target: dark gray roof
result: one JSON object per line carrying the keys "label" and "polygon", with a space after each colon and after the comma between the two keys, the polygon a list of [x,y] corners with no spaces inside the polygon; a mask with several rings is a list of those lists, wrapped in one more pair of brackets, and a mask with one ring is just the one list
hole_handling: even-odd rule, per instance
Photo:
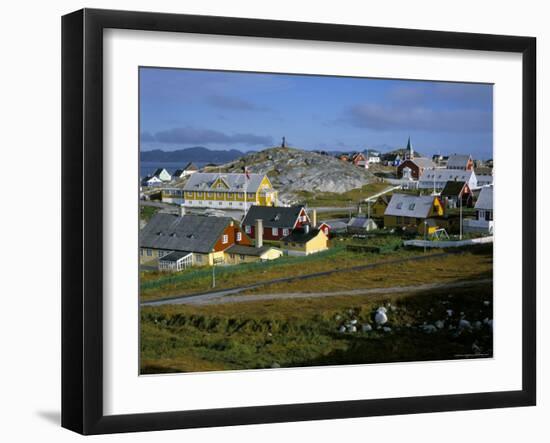
{"label": "dark gray roof", "polygon": [[155,176],[160,176],[160,174],[164,171],[168,173],[168,171],[164,168],[157,168],[152,175]]}
{"label": "dark gray roof", "polygon": [[182,169],[185,171],[189,170],[198,171],[198,168],[194,163],[190,162]]}
{"label": "dark gray roof", "polygon": [[491,186],[482,188],[477,201],[475,205],[475,209],[493,210],[493,188],[494,187]]}
{"label": "dark gray roof", "polygon": [[[250,173],[249,178],[243,173],[225,173],[221,174],[217,173],[206,173],[196,172],[191,175],[189,180],[186,184],[184,188],[185,191],[208,191],[212,190],[218,192],[223,192],[227,191],[232,192],[242,192],[246,191],[252,193],[258,190],[265,175],[261,174]],[[217,189],[211,187],[220,176],[229,188],[225,189],[221,188]]]}
{"label": "dark gray roof", "polygon": [[433,161],[431,159],[424,157],[413,157],[413,158],[409,160],[414,163],[418,166],[425,169],[428,168],[432,168],[435,166]]}
{"label": "dark gray roof", "polygon": [[220,237],[227,226],[231,223],[232,219],[228,217],[212,217],[197,215],[184,215],[182,218],[175,214],[157,213],[151,219],[145,227],[140,231],[139,242],[141,248],[146,248],[204,253],[211,252],[216,242]]}
{"label": "dark gray roof", "polygon": [[257,248],[252,246],[240,245],[235,244],[227,249],[225,252],[235,254],[247,255],[252,256],[260,256],[269,250],[274,248],[270,246],[264,246]]}
{"label": "dark gray roof", "polygon": [[468,155],[464,155],[454,154],[449,156],[447,164],[447,168],[466,168],[468,162],[471,157]]}
{"label": "dark gray roof", "polygon": [[316,228],[310,228],[307,233],[305,228],[296,228],[287,236],[281,239],[283,241],[301,243],[305,243],[316,237],[319,234],[320,230]]}
{"label": "dark gray roof", "polygon": [[423,218],[427,217],[434,203],[435,196],[417,196],[408,194],[404,194],[394,193],[384,214],[385,215],[414,217]]}
{"label": "dark gray roof", "polygon": [[173,175],[178,177],[182,175],[184,171],[184,169],[177,169],[173,174]]}
{"label": "dark gray roof", "polygon": [[304,207],[300,205],[287,207],[275,207],[252,205],[249,209],[243,221],[243,225],[254,225],[258,219],[263,219],[263,227],[274,228],[292,228],[296,223],[298,217],[301,211]]}
{"label": "dark gray roof", "polygon": [[442,196],[458,196],[462,191],[465,185],[465,181],[448,181],[443,189],[441,193]]}
{"label": "dark gray roof", "polygon": [[159,257],[159,261],[172,262],[176,262],[182,258],[189,256],[189,255],[193,253],[186,251],[174,251],[170,253],[160,258]]}

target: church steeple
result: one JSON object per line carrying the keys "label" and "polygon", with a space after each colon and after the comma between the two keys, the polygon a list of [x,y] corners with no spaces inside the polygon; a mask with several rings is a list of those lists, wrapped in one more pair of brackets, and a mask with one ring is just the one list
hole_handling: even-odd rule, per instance
{"label": "church steeple", "polygon": [[411,145],[410,135],[408,138],[407,149],[408,153],[409,151],[409,159],[413,159],[414,157],[414,151]]}

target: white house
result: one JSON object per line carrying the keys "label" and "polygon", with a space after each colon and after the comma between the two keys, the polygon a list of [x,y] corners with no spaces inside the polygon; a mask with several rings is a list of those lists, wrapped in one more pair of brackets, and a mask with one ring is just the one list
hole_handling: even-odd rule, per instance
{"label": "white house", "polygon": [[172,177],[168,171],[164,168],[159,168],[155,170],[155,172],[151,175],[158,178],[162,181],[164,182],[168,182],[172,180]]}
{"label": "white house", "polygon": [[475,205],[476,215],[476,219],[465,219],[463,223],[464,232],[480,232],[492,234],[494,222],[493,219],[493,186],[488,186],[481,189],[478,199]]}
{"label": "white house", "polygon": [[155,176],[148,176],[143,179],[141,183],[142,185],[147,187],[158,186],[162,185],[162,181],[159,177]]}
{"label": "white house", "polygon": [[493,176],[491,175],[477,175],[477,181],[478,187],[483,187],[491,185],[493,185]]}
{"label": "white house", "polygon": [[448,181],[461,181],[466,183],[472,189],[478,188],[477,178],[473,170],[447,169],[441,169],[425,169],[421,175],[418,184],[418,189],[429,189],[434,190],[437,192],[441,191],[445,186]]}
{"label": "white house", "polygon": [[191,162],[189,162],[185,167],[181,169],[177,169],[174,173],[172,177],[175,179],[181,179],[190,175],[194,173],[198,172],[198,167]]}

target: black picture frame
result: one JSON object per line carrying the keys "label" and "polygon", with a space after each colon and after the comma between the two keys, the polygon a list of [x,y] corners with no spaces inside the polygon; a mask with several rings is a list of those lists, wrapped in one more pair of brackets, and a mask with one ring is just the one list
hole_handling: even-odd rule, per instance
{"label": "black picture frame", "polygon": [[[83,434],[95,434],[297,421],[525,406],[536,405],[536,42],[535,38],[525,37],[371,27],[173,14],[83,9],[64,16],[62,20],[62,426]],[[508,52],[522,54],[523,82],[522,113],[523,219],[522,298],[522,390],[478,393],[263,406],[106,416],[103,412],[102,272],[103,258],[102,200],[103,128],[102,120],[103,30],[109,28],[308,40]]]}

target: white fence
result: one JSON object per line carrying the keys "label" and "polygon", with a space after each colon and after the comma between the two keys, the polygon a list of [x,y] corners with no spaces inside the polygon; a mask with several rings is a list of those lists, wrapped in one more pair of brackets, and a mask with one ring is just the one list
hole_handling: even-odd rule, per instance
{"label": "white fence", "polygon": [[452,241],[448,240],[442,241],[416,240],[407,240],[403,242],[405,246],[425,247],[432,248],[446,248],[459,247],[482,244],[493,243],[493,236],[484,237],[464,240]]}

